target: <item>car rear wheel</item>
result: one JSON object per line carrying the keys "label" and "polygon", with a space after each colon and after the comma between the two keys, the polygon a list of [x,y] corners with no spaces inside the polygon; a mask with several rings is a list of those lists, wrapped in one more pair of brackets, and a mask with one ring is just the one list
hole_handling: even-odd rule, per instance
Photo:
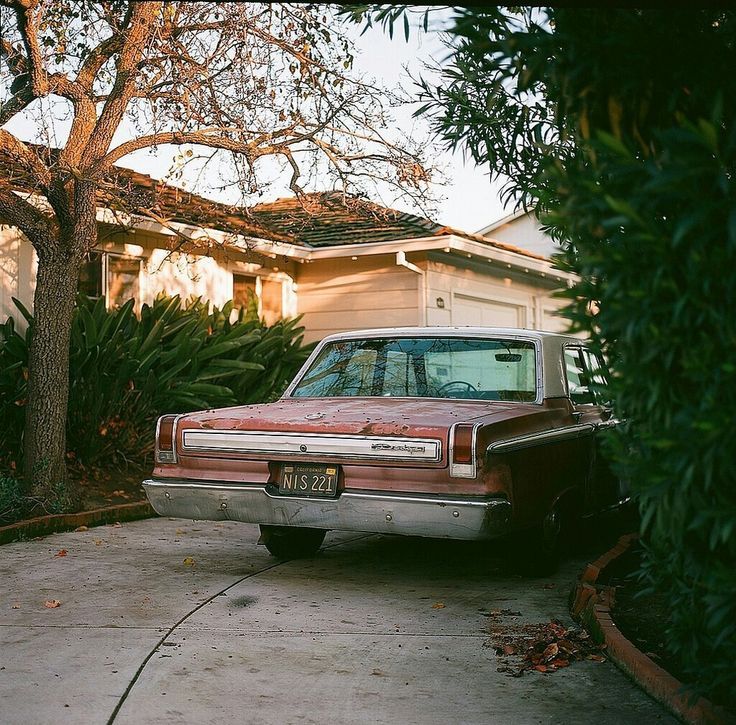
{"label": "car rear wheel", "polygon": [[556,571],[562,559],[574,549],[574,544],[579,526],[579,518],[575,513],[572,507],[558,504],[547,515],[541,524],[525,534],[519,546],[520,563],[523,573],[529,576],[548,576]]}
{"label": "car rear wheel", "polygon": [[268,525],[260,525],[261,536],[260,542],[264,544],[270,553],[277,558],[283,560],[306,558],[313,556],[318,550],[322,544],[327,530],[318,529]]}

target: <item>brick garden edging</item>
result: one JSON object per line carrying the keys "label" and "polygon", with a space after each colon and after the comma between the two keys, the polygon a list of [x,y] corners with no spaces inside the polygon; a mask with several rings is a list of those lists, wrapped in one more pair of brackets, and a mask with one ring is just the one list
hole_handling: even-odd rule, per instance
{"label": "brick garden edging", "polygon": [[69,514],[57,514],[38,517],[0,527],[0,545],[23,539],[27,539],[75,529],[80,526],[92,527],[112,523],[142,519],[157,516],[148,501],[124,504]]}
{"label": "brick garden edging", "polygon": [[644,654],[620,632],[611,615],[615,597],[615,588],[597,584],[601,572],[628,549],[638,538],[638,534],[628,534],[621,537],[614,547],[586,567],[576,586],[571,611],[574,618],[582,623],[597,642],[606,644],[606,650],[611,659],[645,691],[685,722],[694,725],[724,725],[736,723],[736,719],[709,701],[701,697],[690,704],[688,694],[683,694],[683,684]]}

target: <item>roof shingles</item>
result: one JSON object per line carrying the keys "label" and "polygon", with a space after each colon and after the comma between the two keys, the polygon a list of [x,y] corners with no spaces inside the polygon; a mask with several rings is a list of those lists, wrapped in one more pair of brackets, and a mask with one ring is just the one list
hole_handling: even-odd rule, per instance
{"label": "roof shingles", "polygon": [[[379,205],[361,198],[336,192],[321,192],[286,198],[248,208],[220,203],[154,179],[148,175],[116,166],[114,173],[98,194],[98,204],[133,213],[145,213],[147,209],[165,220],[193,224],[234,234],[314,248],[387,242],[430,237],[453,235],[492,247],[539,259],[545,258],[531,252],[478,235],[444,226],[425,218]],[[22,170],[9,164],[7,159],[0,155],[0,173],[16,190],[34,192],[34,184]]]}

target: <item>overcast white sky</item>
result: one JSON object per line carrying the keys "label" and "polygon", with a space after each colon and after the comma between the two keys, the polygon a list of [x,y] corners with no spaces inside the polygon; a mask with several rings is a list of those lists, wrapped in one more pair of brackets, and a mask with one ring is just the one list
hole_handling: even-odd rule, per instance
{"label": "overcast white sky", "polygon": [[[436,33],[423,34],[414,30],[407,42],[401,29],[392,39],[380,28],[371,28],[362,37],[357,25],[353,32],[357,48],[354,70],[375,79],[378,84],[390,87],[401,86],[410,96],[417,93],[409,74],[416,76],[423,72],[423,64],[430,60],[443,61],[447,54]],[[446,168],[446,185],[436,190],[441,198],[435,221],[467,231],[473,232],[506,214],[498,197],[499,183],[491,183],[487,169],[479,168],[471,161],[465,162],[461,153],[446,153],[433,160]],[[120,165],[129,167],[157,178],[165,178],[173,155],[172,147],[162,147],[154,159],[147,151],[133,154],[121,160]],[[17,117],[8,124],[8,129],[25,139],[55,144],[61,143],[66,134],[65,123],[52,124],[54,139],[39,138],[37,124]],[[412,118],[413,108],[407,107],[396,110],[397,125],[406,133],[418,122],[420,128],[426,123]],[[286,183],[273,183],[268,192],[258,201],[267,201],[292,194]],[[194,189],[204,195],[232,202],[234,198],[229,198],[201,185]]]}

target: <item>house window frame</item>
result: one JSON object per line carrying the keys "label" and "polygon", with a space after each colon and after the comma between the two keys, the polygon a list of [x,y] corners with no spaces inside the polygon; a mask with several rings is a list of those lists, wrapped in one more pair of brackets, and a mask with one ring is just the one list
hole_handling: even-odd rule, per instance
{"label": "house window frame", "polygon": [[[141,298],[143,294],[143,264],[144,260],[142,257],[112,250],[106,250],[92,249],[89,255],[98,255],[100,260],[101,296],[105,301],[105,306],[108,310],[113,309],[112,302],[110,295],[110,257],[138,262],[138,267],[137,282],[138,288],[137,295],[134,299],[134,310],[138,314],[142,303]],[[90,299],[97,299],[94,296]]]}
{"label": "house window frame", "polygon": [[[253,270],[242,267],[237,262],[230,266],[230,271],[232,283],[231,298],[235,300],[235,285],[236,277],[251,279],[255,281],[255,292],[257,303],[258,315],[261,320],[266,316],[270,318],[273,314],[264,309],[264,286],[274,283],[279,285],[279,310],[274,319],[267,319],[267,324],[273,324],[280,319],[288,319],[287,313],[290,308],[287,302],[288,289],[293,288],[294,281],[291,275],[281,271],[275,271],[265,268]],[[295,315],[294,310],[288,317]]]}
{"label": "house window frame", "polygon": [[258,314],[260,318],[262,311],[262,301],[261,297],[262,291],[262,287],[261,276],[256,272],[248,272],[235,269],[236,270],[231,270],[232,282],[232,299],[235,300],[235,283],[236,277],[247,278],[254,281],[254,293],[256,297]]}

